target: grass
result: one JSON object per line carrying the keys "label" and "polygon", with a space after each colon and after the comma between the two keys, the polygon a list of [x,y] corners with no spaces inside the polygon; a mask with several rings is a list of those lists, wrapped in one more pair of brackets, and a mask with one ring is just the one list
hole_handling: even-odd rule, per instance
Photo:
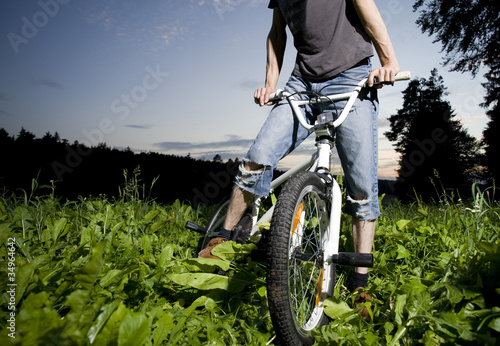
{"label": "grass", "polygon": [[[226,262],[192,258],[198,246],[199,235],[183,228],[187,220],[205,224],[212,208],[194,209],[188,204],[177,201],[171,205],[162,205],[150,200],[135,172],[133,178],[127,178],[119,199],[109,199],[105,196],[63,202],[55,196],[53,186],[46,187],[49,192],[39,197],[29,193],[18,196],[4,194],[0,199],[0,255],[3,263],[0,268],[1,296],[0,343],[17,345],[59,344],[64,345],[186,345],[252,345],[277,344],[267,308],[264,266],[247,259],[251,246],[234,246],[225,242]],[[496,344],[500,331],[500,249],[500,206],[489,198],[488,192],[481,192],[475,188],[473,201],[452,202],[451,198],[432,204],[417,202],[408,206],[395,203],[385,207],[378,223],[374,249],[375,263],[370,280],[369,293],[375,298],[368,306],[371,316],[369,321],[362,320],[351,308],[352,298],[344,288],[348,270],[341,269],[334,297],[328,299],[326,312],[332,317],[331,323],[316,332],[317,345],[379,345]],[[15,305],[9,303],[9,272],[15,272]],[[345,231],[341,237],[346,252],[352,246],[349,232]],[[14,254],[15,270],[9,271],[9,252]],[[14,331],[8,329],[12,312],[15,318]],[[348,230],[350,226],[347,217],[343,222],[343,229]],[[15,238],[14,252],[9,245],[9,238]],[[228,271],[226,276],[214,274],[216,270]]]}

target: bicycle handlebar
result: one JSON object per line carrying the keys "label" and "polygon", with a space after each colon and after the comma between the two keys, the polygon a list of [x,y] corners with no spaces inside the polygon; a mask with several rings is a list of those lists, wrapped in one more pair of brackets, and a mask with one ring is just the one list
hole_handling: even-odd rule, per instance
{"label": "bicycle handlebar", "polygon": [[[398,73],[395,77],[395,81],[399,81],[410,80],[411,78],[411,72],[409,71],[403,71]],[[274,101],[278,101],[286,97],[281,94],[285,91],[281,89],[280,89],[275,92],[276,93],[271,93],[270,96],[269,100],[270,102]],[[377,82],[373,85],[375,86],[383,84],[387,84],[391,85],[393,83],[391,82]],[[365,79],[361,81],[362,82],[357,85],[361,84],[362,87],[367,87],[366,83],[368,79]],[[325,100],[326,103],[329,100]]]}
{"label": "bicycle handlebar", "polygon": [[[335,129],[344,121],[358,96],[361,90],[367,86],[367,78],[359,82],[352,92],[340,94],[327,95],[305,100],[297,100],[293,98],[293,95],[283,90],[279,90],[276,92],[271,94],[269,101],[274,102],[284,99],[287,99],[296,117],[302,126],[308,130],[313,130],[315,126],[307,123],[299,107],[308,104],[327,102],[331,102],[343,100],[348,100],[343,110],[340,115],[332,124]],[[395,81],[409,80],[412,74],[408,71],[399,72],[395,77]],[[375,83],[375,87],[378,84],[393,84],[390,82],[383,82],[379,83]]]}

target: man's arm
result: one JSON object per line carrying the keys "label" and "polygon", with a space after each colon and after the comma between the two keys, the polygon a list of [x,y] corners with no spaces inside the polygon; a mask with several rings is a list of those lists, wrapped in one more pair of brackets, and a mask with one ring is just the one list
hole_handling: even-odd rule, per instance
{"label": "man's arm", "polygon": [[271,93],[275,92],[276,85],[277,85],[283,61],[286,44],[286,23],[279,8],[275,8],[273,12],[273,20],[270,32],[267,38],[267,54],[266,77],[265,86],[256,90],[254,94],[255,100],[262,106],[266,105],[269,101],[269,97]]}
{"label": "man's arm", "polygon": [[365,30],[369,36],[373,43],[382,67],[375,69],[370,73],[368,81],[369,86],[372,86],[375,80],[379,82],[386,81],[394,82],[395,76],[400,70],[392,44],[385,25],[374,1],[372,0],[352,0],[357,13]]}

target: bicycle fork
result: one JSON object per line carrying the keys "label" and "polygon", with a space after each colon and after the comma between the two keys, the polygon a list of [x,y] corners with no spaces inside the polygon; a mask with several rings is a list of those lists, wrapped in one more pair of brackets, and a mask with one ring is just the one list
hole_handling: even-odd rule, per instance
{"label": "bicycle fork", "polygon": [[325,136],[317,141],[318,152],[318,165],[315,172],[329,176],[328,181],[324,183],[330,184],[329,189],[331,194],[330,213],[330,219],[329,226],[325,241],[323,266],[324,270],[323,278],[322,295],[333,296],[333,292],[335,284],[335,274],[336,266],[330,264],[336,264],[348,266],[365,267],[373,267],[373,254],[339,252],[339,246],[341,222],[342,196],[342,191],[337,181],[333,178],[331,170],[331,151],[333,147],[334,139],[330,136]]}

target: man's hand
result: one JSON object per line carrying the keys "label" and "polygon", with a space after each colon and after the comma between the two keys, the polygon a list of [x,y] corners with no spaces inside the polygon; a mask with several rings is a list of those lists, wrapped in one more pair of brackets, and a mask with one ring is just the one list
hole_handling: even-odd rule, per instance
{"label": "man's hand", "polygon": [[254,98],[255,102],[261,106],[268,105],[272,105],[273,103],[274,102],[269,102],[270,94],[274,93],[275,91],[273,88],[269,87],[264,87],[257,89],[254,93]]}
{"label": "man's hand", "polygon": [[[370,73],[368,80],[368,84],[371,88],[376,82],[394,82],[396,74],[399,72],[399,67],[393,47],[386,27],[376,5],[374,0],[352,0],[359,18],[366,32],[372,41],[380,61],[382,67],[374,70]],[[383,86],[382,84],[376,86],[379,88]]]}
{"label": "man's hand", "polygon": [[[376,83],[389,82],[394,84],[395,77],[400,70],[399,65],[390,65],[375,69],[369,74],[368,81],[368,86],[371,87]],[[375,87],[382,88],[385,84],[379,84]]]}

